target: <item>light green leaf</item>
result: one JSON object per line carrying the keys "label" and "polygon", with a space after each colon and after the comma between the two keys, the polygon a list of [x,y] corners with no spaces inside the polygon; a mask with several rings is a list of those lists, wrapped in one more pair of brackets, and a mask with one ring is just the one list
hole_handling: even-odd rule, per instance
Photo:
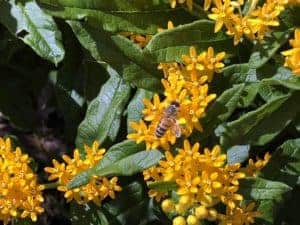
{"label": "light green leaf", "polygon": [[162,32],[155,35],[151,40],[144,50],[146,54],[150,54],[156,61],[156,62],[181,61],[181,56],[184,54],[188,54],[190,46],[194,46],[200,51],[207,51],[207,48],[211,46],[213,47],[216,53],[222,51],[226,51],[227,54],[233,52],[234,48],[232,44],[232,39],[223,33],[222,32],[214,33],[214,22],[207,20],[199,20],[192,23],[179,26],[173,29]]}
{"label": "light green leaf", "polygon": [[117,73],[110,68],[108,70],[109,74],[110,72],[111,77],[103,86],[98,96],[92,101],[88,107],[87,112],[85,118],[79,126],[77,135],[76,142],[77,147],[82,148],[84,144],[90,145],[96,140],[102,143],[107,137],[112,141],[115,139],[118,132],[123,111],[128,100],[130,95],[130,86],[124,83]]}
{"label": "light green leaf", "polygon": [[130,176],[142,171],[158,163],[163,156],[163,154],[156,150],[152,150],[150,151],[143,151],[132,154],[112,163],[105,166],[96,165],[96,166],[79,174],[74,178],[72,180],[67,186],[71,189],[87,184],[91,176]]}
{"label": "light green leaf", "polygon": [[35,1],[32,0],[23,2],[14,0],[10,0],[8,1],[0,1],[0,22],[4,24],[10,32],[20,39],[25,43],[31,47],[38,55],[52,62],[57,65],[64,57],[64,50],[61,41],[61,34],[56,25],[52,17],[44,13],[40,8]]}

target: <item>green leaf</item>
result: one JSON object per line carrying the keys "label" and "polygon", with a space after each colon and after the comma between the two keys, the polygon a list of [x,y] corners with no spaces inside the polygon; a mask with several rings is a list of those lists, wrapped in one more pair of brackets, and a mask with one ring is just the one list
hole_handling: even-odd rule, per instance
{"label": "green leaf", "polygon": [[97,165],[89,170],[85,171],[78,175],[69,183],[68,188],[72,189],[88,183],[90,177],[95,175],[98,176],[130,176],[142,171],[158,163],[163,156],[163,154],[156,150],[149,151],[142,151],[125,157],[106,166],[102,167]]}
{"label": "green leaf", "polygon": [[221,144],[225,149],[231,146],[236,145],[250,144],[253,145],[263,145],[269,142],[274,138],[295,118],[297,114],[300,110],[300,105],[298,108],[298,104],[295,105],[300,96],[300,92],[294,92],[294,93],[281,96],[270,101],[253,111],[248,112],[235,121],[229,122],[223,126],[223,131],[218,135],[221,135]]}
{"label": "green leaf", "polygon": [[227,120],[237,107],[243,90],[244,88],[244,84],[238,84],[240,85],[236,85],[229,89],[223,92],[208,108],[206,112],[206,116],[201,120],[201,123],[205,131],[204,133],[194,135],[195,141],[202,141],[210,136],[216,127],[223,122]]}
{"label": "green leaf", "polygon": [[158,191],[165,192],[172,191],[172,190],[176,191],[178,187],[176,183],[177,182],[167,181],[169,182],[165,181],[160,181],[162,182],[151,182],[147,183],[148,188],[150,189],[154,189]]}
{"label": "green leaf", "polygon": [[119,35],[113,35],[102,30],[96,29],[83,23],[75,21],[68,21],[68,23],[71,27],[74,33],[83,47],[86,48],[97,61],[105,66],[108,64],[115,69],[118,73],[122,75],[125,81],[130,82],[140,88],[157,91],[161,89],[160,76],[155,64],[149,62],[148,58],[144,56],[142,50],[129,40]]}
{"label": "green leaf", "polygon": [[52,62],[56,65],[64,58],[64,50],[61,41],[61,34],[56,25],[52,17],[44,13],[40,8],[34,0],[23,2],[12,0],[8,1],[0,1],[0,22],[4,24],[10,32],[20,39],[25,43],[31,47],[38,55]]}
{"label": "green leaf", "polygon": [[261,178],[255,177],[257,178],[247,178],[240,181],[240,184],[239,193],[242,194],[245,200],[272,200],[279,203],[283,200],[283,195],[287,192],[292,190],[293,189],[289,186],[285,184],[280,182],[272,181]]}
{"label": "green leaf", "polygon": [[116,144],[109,148],[107,152],[102,159],[97,165],[95,168],[97,170],[105,167],[126,157],[143,150],[145,148],[144,144],[137,144],[133,141],[129,140],[126,140],[117,144]]}
{"label": "green leaf", "polygon": [[273,180],[283,182],[293,187],[297,184],[300,176],[300,139],[292,139],[294,140],[289,140],[285,142],[273,153],[271,158],[268,164],[262,169],[261,174],[262,177]]}
{"label": "green leaf", "polygon": [[240,163],[244,162],[245,160],[249,158],[250,145],[236,145],[227,150],[227,160],[229,164]]}
{"label": "green leaf", "polygon": [[254,200],[259,203],[258,210],[261,214],[258,220],[263,220],[262,224],[274,224],[273,221],[281,204],[282,204],[284,200],[287,195],[292,189],[291,187],[285,184],[280,182],[272,181],[261,178],[255,177],[257,178],[248,178],[240,181],[240,187],[239,191],[243,196],[245,200],[249,200],[253,201]]}
{"label": "green leaf", "polygon": [[156,34],[151,40],[144,50],[146,53],[151,55],[156,61],[156,62],[181,61],[181,56],[184,54],[188,54],[190,46],[195,46],[200,51],[207,50],[207,48],[211,46],[214,48],[215,52],[226,51],[226,53],[231,53],[235,50],[232,44],[232,39],[223,33],[222,32],[214,33],[214,22],[207,20],[199,20],[192,23],[182,25],[170,30],[166,30],[163,32]]}
{"label": "green leaf", "polygon": [[123,81],[116,72],[109,68],[108,69],[109,74],[110,73],[111,77],[103,86],[98,96],[92,101],[88,107],[87,112],[85,118],[79,126],[76,141],[77,148],[78,147],[82,150],[83,144],[90,145],[97,139],[101,144],[107,137],[112,141],[116,138],[120,125],[121,116],[130,95],[130,86]]}
{"label": "green leaf", "polygon": [[251,55],[249,61],[249,67],[252,68],[256,69],[262,67],[278,50],[288,39],[292,29],[288,29],[290,30],[278,31],[274,31],[272,32],[270,37],[265,38],[263,43],[258,43],[255,47],[254,51]]}
{"label": "green leaf", "polygon": [[138,89],[136,93],[133,98],[128,105],[127,110],[127,132],[129,133],[133,132],[133,129],[130,127],[129,123],[132,122],[138,122],[142,117],[143,116],[142,112],[144,108],[143,98],[144,99],[151,99],[153,95],[153,93],[149,91],[142,89]]}
{"label": "green leaf", "polygon": [[[191,22],[194,18],[186,11],[182,8],[171,9],[170,7],[151,7],[145,10],[146,4],[139,6],[142,3],[137,0],[129,2],[126,0],[111,1],[111,3],[101,3],[105,1],[98,1],[88,0],[83,3],[79,0],[70,1],[66,0],[40,0],[41,6],[49,13],[54,16],[68,20],[85,20],[89,25],[111,32],[117,32],[128,31],[136,33],[149,34],[156,33],[159,27],[166,27],[169,20],[173,21],[175,24],[179,24]],[[148,2],[148,8],[149,6],[149,0]]]}

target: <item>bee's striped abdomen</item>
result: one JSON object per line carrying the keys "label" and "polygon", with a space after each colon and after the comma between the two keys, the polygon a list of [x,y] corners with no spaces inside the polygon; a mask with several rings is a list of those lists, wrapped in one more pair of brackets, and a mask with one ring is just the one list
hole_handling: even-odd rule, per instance
{"label": "bee's striped abdomen", "polygon": [[169,124],[163,121],[161,121],[157,127],[155,133],[156,137],[160,138],[161,137],[162,137],[169,128],[171,126],[167,125]]}

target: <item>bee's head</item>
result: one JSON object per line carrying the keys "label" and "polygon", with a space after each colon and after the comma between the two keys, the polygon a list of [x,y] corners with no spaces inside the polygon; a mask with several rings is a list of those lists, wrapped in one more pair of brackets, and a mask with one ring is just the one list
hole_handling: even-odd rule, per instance
{"label": "bee's head", "polygon": [[179,108],[179,102],[177,101],[172,101],[170,104],[170,105],[175,107],[178,108]]}

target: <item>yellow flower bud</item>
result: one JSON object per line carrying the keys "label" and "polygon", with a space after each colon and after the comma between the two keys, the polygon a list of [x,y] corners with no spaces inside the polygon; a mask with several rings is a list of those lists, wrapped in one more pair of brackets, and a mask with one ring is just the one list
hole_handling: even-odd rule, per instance
{"label": "yellow flower bud", "polygon": [[181,214],[185,212],[187,208],[185,205],[178,203],[180,204],[176,204],[175,207],[177,213]]}
{"label": "yellow flower bud", "polygon": [[199,219],[206,218],[208,214],[208,212],[205,206],[202,205],[198,207],[195,209],[195,216]]}
{"label": "yellow flower bud", "polygon": [[207,219],[211,221],[215,221],[217,218],[218,213],[217,212],[215,209],[209,209],[208,211],[208,215]]}
{"label": "yellow flower bud", "polygon": [[167,213],[172,211],[174,208],[174,204],[172,200],[171,199],[167,199],[163,201],[161,205],[163,211]]}
{"label": "yellow flower bud", "polygon": [[197,222],[199,222],[196,216],[192,215],[190,215],[186,218],[188,219],[186,220],[188,225],[198,225],[199,223]]}
{"label": "yellow flower bud", "polygon": [[184,217],[180,216],[178,216],[173,219],[173,223],[171,224],[176,225],[186,225],[186,221]]}
{"label": "yellow flower bud", "polygon": [[185,196],[181,196],[179,200],[179,203],[183,205],[188,205],[190,202],[190,197],[187,195],[183,195]]}

